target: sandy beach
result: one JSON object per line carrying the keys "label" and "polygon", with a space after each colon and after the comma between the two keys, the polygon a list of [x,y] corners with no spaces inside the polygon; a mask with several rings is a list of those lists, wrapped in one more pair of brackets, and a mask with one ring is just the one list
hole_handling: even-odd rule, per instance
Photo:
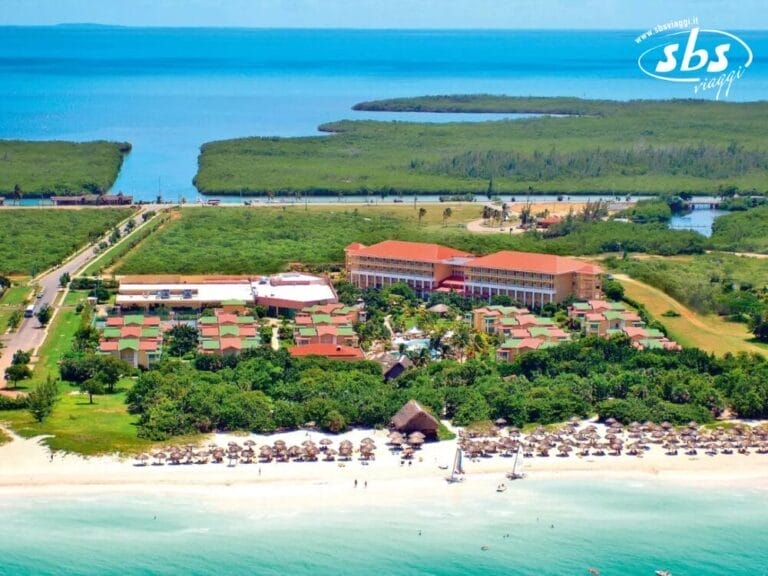
{"label": "sandy beach", "polygon": [[640,457],[628,455],[579,457],[573,454],[566,458],[555,456],[522,458],[525,479],[513,483],[504,477],[512,468],[513,458],[499,455],[464,461],[466,477],[463,483],[450,485],[445,480],[456,451],[457,441],[426,444],[416,453],[411,465],[401,463],[400,455],[389,451],[386,431],[356,430],[337,436],[301,431],[268,436],[216,434],[209,441],[225,447],[230,440],[242,444],[250,438],[258,445],[271,444],[280,438],[290,445],[310,439],[316,443],[326,436],[336,445],[345,438],[358,447],[363,437],[373,438],[377,447],[375,460],[364,464],[357,453],[350,462],[278,462],[229,465],[226,460],[221,464],[138,465],[135,459],[115,456],[85,457],[51,452],[41,443],[42,438],[24,439],[14,436],[12,441],[0,447],[0,496],[49,495],[60,496],[117,492],[166,493],[221,497],[222,503],[236,505],[244,499],[253,504],[272,509],[299,508],[357,503],[382,505],[401,500],[409,494],[448,494],[456,498],[494,492],[501,482],[518,489],[543,480],[665,482],[697,488],[737,487],[747,489],[768,489],[768,454],[666,455],[661,446],[653,446]]}

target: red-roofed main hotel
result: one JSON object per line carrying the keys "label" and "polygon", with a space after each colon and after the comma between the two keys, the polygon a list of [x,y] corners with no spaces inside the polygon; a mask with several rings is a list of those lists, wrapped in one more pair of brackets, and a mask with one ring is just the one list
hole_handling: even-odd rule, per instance
{"label": "red-roofed main hotel", "polygon": [[402,282],[423,294],[435,291],[458,292],[471,296],[487,298],[499,294],[507,295],[514,301],[536,307],[551,302],[561,302],[572,296],[585,300],[600,298],[602,269],[576,259],[544,254],[504,251],[481,257],[439,245],[389,240],[370,246],[354,243],[345,248],[348,280],[360,288],[378,288]]}

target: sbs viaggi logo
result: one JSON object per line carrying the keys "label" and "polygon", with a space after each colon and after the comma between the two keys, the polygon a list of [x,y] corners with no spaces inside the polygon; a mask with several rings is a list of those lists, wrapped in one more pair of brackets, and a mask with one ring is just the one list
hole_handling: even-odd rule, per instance
{"label": "sbs viaggi logo", "polygon": [[637,62],[641,72],[652,78],[669,82],[693,84],[693,95],[713,95],[716,100],[729,96],[733,84],[741,78],[752,63],[754,54],[745,41],[730,32],[700,27],[698,18],[686,18],[658,25],[642,34],[635,39],[636,44],[648,46],[639,56]]}

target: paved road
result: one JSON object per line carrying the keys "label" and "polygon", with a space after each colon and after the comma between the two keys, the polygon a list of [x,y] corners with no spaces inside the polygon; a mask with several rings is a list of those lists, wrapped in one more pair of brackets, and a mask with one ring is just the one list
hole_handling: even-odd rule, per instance
{"label": "paved road", "polygon": [[[10,365],[12,357],[15,351],[37,349],[45,339],[46,331],[40,327],[37,317],[24,318],[16,332],[2,337],[4,346],[0,360],[0,389],[5,387],[4,370]],[[66,262],[38,277],[37,282],[40,291],[44,295],[34,301],[36,310],[46,304],[55,307],[54,301],[57,295],[60,276],[66,272],[73,276],[95,258],[94,249],[89,246]],[[137,227],[142,223],[141,215],[147,208],[143,208],[133,217]],[[104,238],[108,238],[109,232]]]}

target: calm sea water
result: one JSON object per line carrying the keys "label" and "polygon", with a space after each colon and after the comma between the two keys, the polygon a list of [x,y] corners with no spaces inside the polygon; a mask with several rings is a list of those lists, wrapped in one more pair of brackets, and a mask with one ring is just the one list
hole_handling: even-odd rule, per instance
{"label": "calm sea water", "polygon": [[[84,28],[60,27],[34,28],[0,27],[0,138],[96,140],[129,140],[134,146],[115,188],[145,199],[153,199],[159,190],[167,199],[194,198],[193,178],[200,144],[210,140],[255,135],[312,135],[320,123],[346,118],[415,119],[414,115],[380,115],[350,111],[353,104],[362,100],[411,95],[484,92],[517,95],[572,96],[615,99],[691,97],[689,87],[648,79],[637,68],[638,47],[634,42],[636,31],[385,31]],[[768,51],[768,32],[740,32],[755,52],[756,62],[733,88],[730,100],[763,99],[768,92],[765,56]],[[451,116],[421,114],[418,120],[449,121]]]}
{"label": "calm sea water", "polygon": [[183,574],[328,575],[332,574],[465,575],[534,575],[557,576],[586,574],[588,566],[598,568],[604,576],[652,576],[656,569],[668,569],[676,576],[758,576],[768,573],[768,506],[764,492],[672,489],[643,484],[527,481],[513,486],[505,493],[473,498],[455,494],[452,487],[442,487],[428,498],[408,495],[400,505],[368,508],[352,507],[299,511],[282,514],[262,512],[244,503],[222,509],[205,498],[124,495],[111,497],[0,499],[0,574],[8,576],[58,574]]}

